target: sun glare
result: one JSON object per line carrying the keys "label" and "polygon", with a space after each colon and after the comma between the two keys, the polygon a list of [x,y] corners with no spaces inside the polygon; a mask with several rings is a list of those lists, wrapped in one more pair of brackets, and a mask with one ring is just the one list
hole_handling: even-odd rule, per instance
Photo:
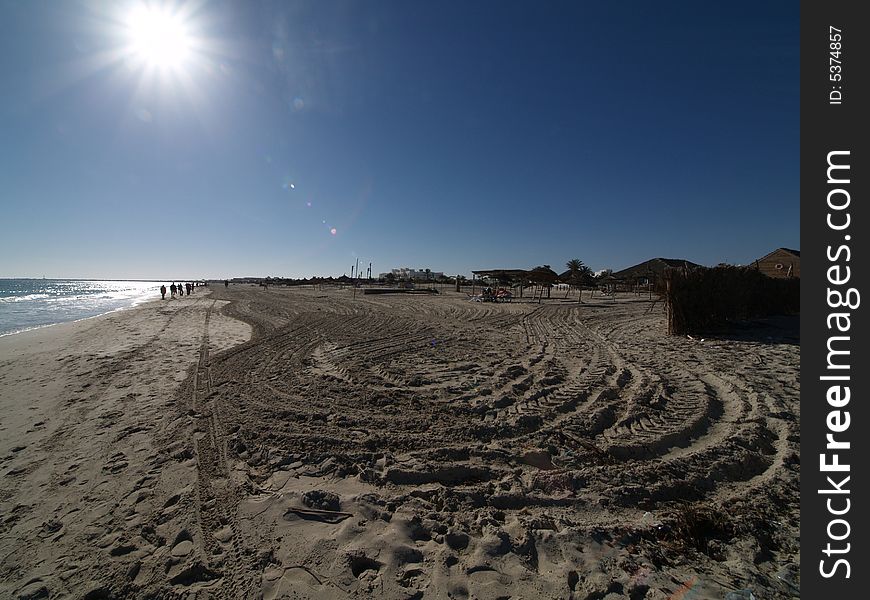
{"label": "sun glare", "polygon": [[176,70],[181,68],[190,56],[192,40],[179,16],[167,10],[152,6],[138,6],[130,15],[127,21],[131,54],[148,66],[163,69]]}

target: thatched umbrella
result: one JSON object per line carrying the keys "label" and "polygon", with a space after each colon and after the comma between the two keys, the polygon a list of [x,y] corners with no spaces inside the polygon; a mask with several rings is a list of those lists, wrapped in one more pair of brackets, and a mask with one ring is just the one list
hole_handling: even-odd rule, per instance
{"label": "thatched umbrella", "polygon": [[558,275],[558,281],[563,284],[567,284],[565,298],[568,298],[570,292],[575,284],[577,280],[575,272],[570,269]]}
{"label": "thatched umbrella", "polygon": [[550,285],[554,283],[559,279],[559,275],[551,269],[549,265],[542,266],[539,266],[527,272],[527,277],[529,281],[533,283]]}
{"label": "thatched umbrella", "polygon": [[536,286],[538,285],[542,286],[541,295],[543,294],[543,288],[546,287],[548,292],[548,297],[549,299],[550,288],[555,282],[559,280],[559,275],[551,269],[549,265],[542,265],[544,266],[539,266],[527,272],[527,280],[532,284]]}

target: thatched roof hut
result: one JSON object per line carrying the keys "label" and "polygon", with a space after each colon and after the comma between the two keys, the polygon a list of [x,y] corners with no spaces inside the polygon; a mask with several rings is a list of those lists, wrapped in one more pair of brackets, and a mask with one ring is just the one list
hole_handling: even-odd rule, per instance
{"label": "thatched roof hut", "polygon": [[546,265],[536,267],[530,270],[516,269],[496,269],[476,270],[472,271],[473,275],[480,278],[487,278],[494,279],[503,284],[514,283],[545,285],[549,285],[555,283],[559,280],[559,275],[548,266]]}
{"label": "thatched roof hut", "polygon": [[676,268],[696,268],[702,266],[684,259],[654,258],[611,274],[615,279],[633,283],[652,283],[660,279],[667,269]]}
{"label": "thatched roof hut", "polygon": [[478,270],[472,271],[473,275],[479,278],[489,278],[497,280],[501,284],[509,284],[515,282],[519,282],[525,279],[527,271],[520,269],[488,269],[484,270]]}

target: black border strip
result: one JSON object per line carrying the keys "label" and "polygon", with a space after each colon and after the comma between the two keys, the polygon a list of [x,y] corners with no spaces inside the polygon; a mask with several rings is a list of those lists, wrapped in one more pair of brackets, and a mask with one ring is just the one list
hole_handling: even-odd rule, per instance
{"label": "black border strip", "polygon": [[[868,148],[870,109],[867,81],[870,74],[870,22],[859,13],[860,2],[803,1],[801,5],[801,235],[802,239],[801,294],[801,593],[804,598],[865,598],[868,561],[867,499],[868,479],[867,461],[870,414],[867,409],[870,372],[867,349],[868,331],[866,314],[870,307],[861,305],[852,290],[868,293],[867,238],[870,234],[870,185],[870,155]],[[849,465],[848,471],[823,471],[819,457],[832,464],[835,453],[840,464]],[[849,443],[849,448],[827,448],[829,432],[836,442]],[[838,293],[857,307],[835,306],[840,299]],[[850,354],[829,354],[829,346]],[[849,314],[829,321],[831,313]],[[849,166],[828,171],[829,161],[841,167]],[[845,402],[845,386],[849,386],[849,402]]]}

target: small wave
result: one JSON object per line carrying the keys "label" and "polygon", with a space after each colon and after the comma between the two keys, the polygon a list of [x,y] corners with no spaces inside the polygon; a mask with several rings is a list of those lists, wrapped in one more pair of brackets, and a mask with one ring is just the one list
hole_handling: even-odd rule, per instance
{"label": "small wave", "polygon": [[51,297],[49,294],[41,293],[35,293],[22,296],[14,296],[4,297],[0,298],[0,302],[17,302],[37,300]]}
{"label": "small wave", "polygon": [[98,313],[72,318],[64,318],[58,321],[54,321],[46,323],[39,323],[19,326],[16,328],[4,331],[0,328],[0,337],[3,337],[16,334],[69,323],[76,323],[104,316],[112,313],[119,312],[133,308],[149,300],[154,300],[154,297],[146,296],[139,299],[132,305],[124,305],[111,308],[105,307],[100,309]]}

